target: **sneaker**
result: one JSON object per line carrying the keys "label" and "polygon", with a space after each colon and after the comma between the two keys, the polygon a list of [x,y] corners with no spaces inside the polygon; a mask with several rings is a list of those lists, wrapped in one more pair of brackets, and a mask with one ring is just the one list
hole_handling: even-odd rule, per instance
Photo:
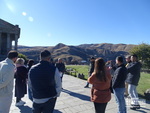
{"label": "sneaker", "polygon": [[20,102],[21,103],[25,104],[27,102],[22,101],[21,99]]}
{"label": "sneaker", "polygon": [[134,105],[132,103],[130,109],[134,110],[139,109],[140,109],[140,105]]}
{"label": "sneaker", "polygon": [[16,103],[15,106],[23,106],[24,104],[23,103],[19,101],[19,102]]}

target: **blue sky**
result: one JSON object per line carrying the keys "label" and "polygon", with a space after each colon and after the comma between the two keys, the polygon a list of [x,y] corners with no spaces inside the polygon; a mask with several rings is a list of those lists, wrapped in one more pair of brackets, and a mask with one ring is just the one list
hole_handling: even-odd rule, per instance
{"label": "blue sky", "polygon": [[35,46],[54,46],[59,43],[63,43],[69,45],[91,44],[100,43],[111,43],[116,44],[120,43],[129,44],[139,44],[143,42],[149,44],[150,36],[150,0],[0,0],[0,18],[15,25],[18,24],[21,29],[21,33],[20,38],[18,41],[18,45]]}

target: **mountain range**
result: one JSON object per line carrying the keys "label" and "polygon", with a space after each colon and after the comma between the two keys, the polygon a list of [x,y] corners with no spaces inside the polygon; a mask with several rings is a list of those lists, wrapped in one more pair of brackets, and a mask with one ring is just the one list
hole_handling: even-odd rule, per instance
{"label": "mountain range", "polygon": [[136,46],[137,45],[129,44],[112,44],[108,43],[94,44],[82,44],[77,46],[73,46],[62,44],[64,43],[60,43],[55,46],[37,46],[33,47],[25,46],[18,46],[18,51],[23,54],[27,56],[27,58],[32,59],[33,59],[38,62],[39,60],[39,56],[41,51],[45,49],[49,50],[51,52],[53,60],[56,62],[58,58],[62,58],[66,63],[67,64],[82,64],[80,63],[85,62],[89,61],[90,56],[91,57],[101,57],[105,59],[105,61],[109,60],[113,60],[118,56],[123,56],[127,55],[132,48]]}

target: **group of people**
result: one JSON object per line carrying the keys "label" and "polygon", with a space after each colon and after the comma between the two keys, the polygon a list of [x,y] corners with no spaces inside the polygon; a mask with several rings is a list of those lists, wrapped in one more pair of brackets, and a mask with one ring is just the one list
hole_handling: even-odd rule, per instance
{"label": "group of people", "polygon": [[18,58],[18,52],[14,51],[10,51],[7,56],[5,60],[0,62],[0,113],[9,113],[10,108],[12,101],[13,91],[14,79],[15,77],[15,88],[16,106],[22,106],[26,103],[25,102],[21,100],[27,92],[27,83],[28,85],[28,91],[29,99],[33,102],[33,106],[32,109],[33,113],[52,113],[54,109],[55,103],[58,96],[59,96],[62,89],[62,78],[65,70],[65,66],[61,58],[59,58],[57,63],[55,64],[51,62],[51,53],[47,50],[45,50],[40,53],[40,62],[34,65],[34,60],[29,60],[29,61],[26,67],[25,64],[25,60],[22,58]]}
{"label": "group of people", "polygon": [[[27,82],[28,84],[28,88],[29,98],[33,103],[32,109],[33,113],[52,113],[58,96],[60,95],[62,88],[62,78],[65,70],[65,66],[60,57],[57,63],[55,64],[51,62],[51,53],[47,50],[45,50],[40,53],[40,62],[34,65],[34,60],[29,60],[27,68],[24,64],[24,58],[18,58],[18,52],[14,51],[10,51],[7,56],[5,60],[0,62],[0,113],[8,113],[12,102],[13,86],[13,82],[15,77],[15,88],[16,106],[21,106],[26,103],[20,99],[27,93]],[[138,101],[138,95],[136,89],[140,78],[140,74],[141,64],[138,60],[137,55],[126,56],[126,61],[127,63],[125,67],[124,61],[122,56],[117,56],[115,65],[107,65],[112,63],[105,62],[103,58],[96,58],[96,60],[93,56],[90,60],[91,62],[88,81],[85,88],[89,87],[89,83],[92,84],[91,93],[91,101],[94,102],[95,112],[98,113],[105,113],[105,111],[107,104],[111,99],[111,93],[113,92],[115,96],[118,107],[118,113],[126,113],[126,103],[124,97],[129,95],[131,99],[131,109],[135,110],[140,108]]]}
{"label": "group of people", "polygon": [[136,90],[140,77],[141,64],[138,60],[138,59],[137,55],[129,55],[125,57],[126,59],[126,66],[124,63],[124,58],[121,56],[116,57],[116,61],[115,65],[112,65],[112,62],[106,62],[101,58],[94,59],[92,56],[91,61],[90,59],[91,63],[89,72],[89,76],[88,81],[85,87],[86,88],[88,87],[89,83],[92,84],[91,93],[91,101],[94,102],[95,112],[98,113],[105,113],[106,106],[107,104],[111,99],[111,93],[114,93],[116,100],[117,105],[118,103],[118,113],[126,113],[126,105],[125,98],[127,95],[130,99],[131,97],[131,105],[130,109],[137,110],[135,109],[140,109],[140,106],[138,100],[138,94]]}

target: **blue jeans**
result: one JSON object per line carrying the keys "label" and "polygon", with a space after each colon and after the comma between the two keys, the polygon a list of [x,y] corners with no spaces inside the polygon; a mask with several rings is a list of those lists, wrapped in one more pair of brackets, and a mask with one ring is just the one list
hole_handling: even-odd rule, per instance
{"label": "blue jeans", "polygon": [[118,103],[118,113],[126,113],[126,105],[124,97],[125,88],[117,88],[113,89],[113,90],[116,100],[117,105]]}
{"label": "blue jeans", "polygon": [[128,91],[129,95],[131,98],[131,104],[135,105],[139,105],[138,100],[138,94],[136,90],[136,88],[137,86],[130,84],[128,84]]}
{"label": "blue jeans", "polygon": [[31,89],[28,88],[28,96],[31,101],[33,101],[32,93]]}
{"label": "blue jeans", "polygon": [[32,109],[33,113],[53,113],[54,107],[55,107],[56,99],[58,98],[51,98],[51,99],[44,103],[39,104],[35,103],[33,103],[33,111]]}

